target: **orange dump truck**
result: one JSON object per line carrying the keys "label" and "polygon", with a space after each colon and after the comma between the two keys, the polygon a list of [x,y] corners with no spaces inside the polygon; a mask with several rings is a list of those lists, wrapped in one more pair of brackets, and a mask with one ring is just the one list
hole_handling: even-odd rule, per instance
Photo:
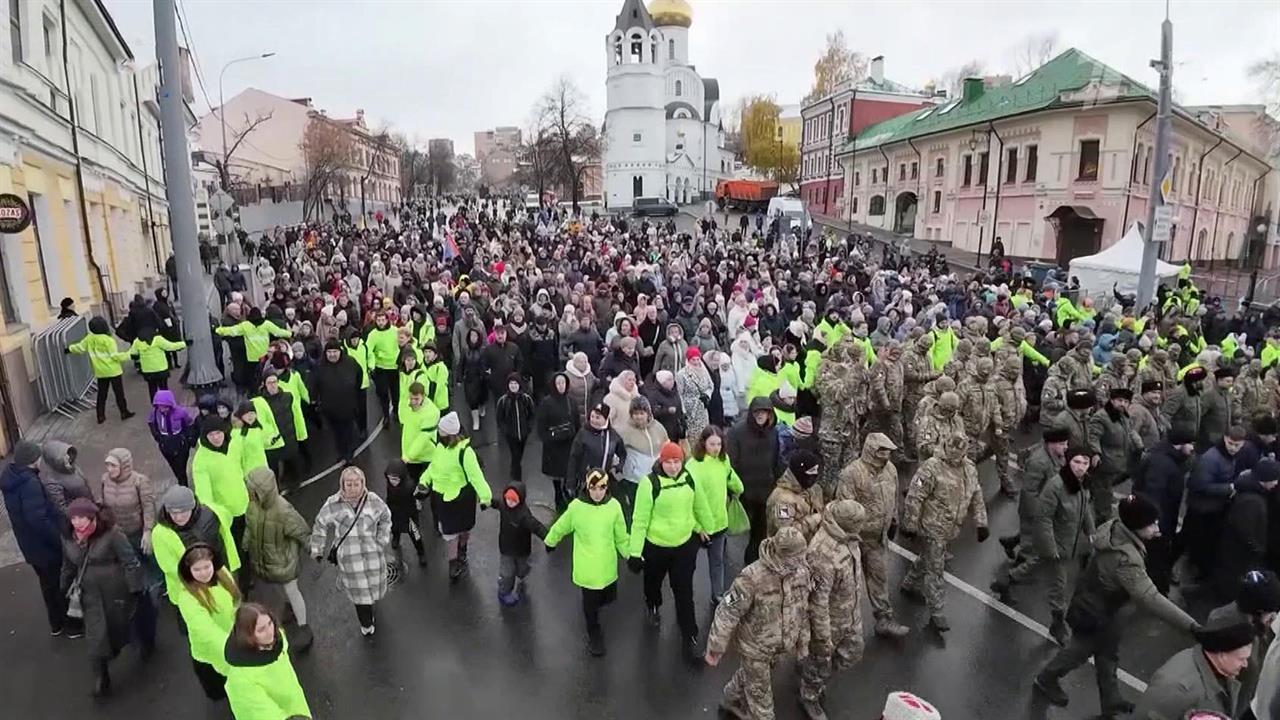
{"label": "orange dump truck", "polygon": [[761,180],[750,180],[734,179],[718,181],[715,194],[717,204],[722,207],[727,206],[734,209],[753,211],[757,209],[764,209],[769,201],[778,194],[778,185],[777,181]]}

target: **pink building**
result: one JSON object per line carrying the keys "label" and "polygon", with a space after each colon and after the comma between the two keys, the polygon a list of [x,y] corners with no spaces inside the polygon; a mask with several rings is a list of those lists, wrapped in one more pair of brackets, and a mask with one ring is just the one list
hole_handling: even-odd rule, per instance
{"label": "pink building", "polygon": [[843,212],[845,172],[833,153],[866,127],[918,109],[933,102],[932,96],[909,89],[884,77],[884,57],[879,55],[871,61],[868,77],[855,83],[846,83],[835,92],[806,104],[801,110],[802,122],[800,184],[801,197],[812,212],[839,217]]}
{"label": "pink building", "polygon": [[[1091,254],[1119,239],[1129,224],[1145,220],[1148,194],[1160,182],[1153,174],[1155,96],[1149,88],[1072,48],[1012,84],[989,88],[978,78],[966,79],[961,97],[868,127],[836,153],[847,177],[845,219],[941,242],[984,255],[998,237],[1010,256],[1053,260],[1064,264],[1071,258]],[[1180,108],[1174,117],[1170,200],[1175,210],[1173,239],[1161,247],[1160,257],[1169,261],[1240,260],[1248,250],[1247,235],[1256,210],[1259,181],[1271,170],[1265,159]]]}

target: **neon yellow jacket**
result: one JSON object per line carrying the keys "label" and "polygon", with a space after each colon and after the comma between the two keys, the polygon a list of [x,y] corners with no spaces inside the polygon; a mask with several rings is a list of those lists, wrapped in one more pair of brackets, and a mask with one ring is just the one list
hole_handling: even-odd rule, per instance
{"label": "neon yellow jacket", "polygon": [[426,398],[416,410],[405,400],[398,417],[401,427],[401,457],[407,463],[431,463],[437,450],[437,428],[441,416],[439,411],[431,401]]}
{"label": "neon yellow jacket", "polygon": [[[178,571],[178,564],[186,549],[184,542],[175,529],[158,519],[152,531],[152,542],[153,556],[164,577],[169,597],[174,598],[182,586]],[[206,505],[206,510],[213,512],[219,521],[219,535],[227,560],[226,569],[234,574],[240,568],[241,562],[230,529],[231,519],[222,509]]]}
{"label": "neon yellow jacket", "polygon": [[[255,408],[258,424],[262,429],[263,450],[273,450],[284,446],[284,442],[279,430],[277,422],[269,405],[263,397],[258,396],[251,399]],[[244,467],[246,474],[253,467]]]}
{"label": "neon yellow jacket", "polygon": [[420,484],[434,491],[446,502],[456,499],[464,486],[470,484],[475,491],[479,505],[489,505],[492,500],[492,492],[479,465],[477,456],[468,439],[462,439],[451,447],[440,445],[435,449],[429,469],[420,478]]}
{"label": "neon yellow jacket", "polygon": [[384,329],[378,329],[376,326],[368,332],[365,342],[369,353],[369,359],[373,368],[383,370],[396,370],[400,350],[398,342],[398,330],[393,324]]}
{"label": "neon yellow jacket", "polygon": [[192,467],[193,489],[196,497],[201,503],[222,511],[228,521],[245,514],[249,499],[240,459],[228,438],[225,452],[208,447],[202,437],[195,453]]}
{"label": "neon yellow jacket", "polygon": [[140,339],[135,339],[129,350],[129,354],[139,358],[142,373],[156,373],[168,371],[169,367],[166,352],[175,352],[186,348],[186,343],[179,341],[171,341],[157,334],[149,344]]}
{"label": "neon yellow jacket", "polygon": [[423,382],[427,392],[427,398],[434,403],[441,412],[447,412],[450,406],[449,383],[449,371],[447,366],[442,360],[438,359],[433,363],[423,368],[424,376]]}
{"label": "neon yellow jacket", "polygon": [[[233,428],[229,436],[229,442],[235,447],[232,451],[239,457],[241,468],[244,474],[256,468],[269,466],[265,452],[266,444],[269,440],[263,423],[260,418],[253,426],[244,426]],[[262,414],[255,404],[255,410],[261,419]],[[269,420],[271,416],[268,409],[266,415]]]}
{"label": "neon yellow jacket", "polygon": [[281,720],[294,717],[313,717],[290,660],[287,642],[281,629],[277,654],[271,662],[264,664],[238,665],[228,662],[225,688],[229,704],[236,720]]}
{"label": "neon yellow jacket", "polygon": [[769,398],[772,392],[781,386],[781,377],[776,373],[769,372],[757,367],[752,373],[748,383],[746,401],[749,405],[751,400],[757,397]]}
{"label": "neon yellow jacket", "polygon": [[608,587],[618,580],[618,557],[629,558],[629,540],[624,516],[620,503],[615,499],[607,496],[601,504],[592,503],[585,493],[583,498],[573,500],[548,531],[543,543],[549,548],[556,547],[568,534],[573,536],[572,576],[574,584],[582,588],[600,590]]}
{"label": "neon yellow jacket", "polygon": [[296,438],[299,443],[308,439],[309,435],[302,409],[303,402],[310,403],[309,391],[300,374],[295,370],[290,370],[288,380],[280,381],[280,387],[288,391],[291,396],[291,404],[294,421]]}
{"label": "neon yellow jacket", "polygon": [[354,359],[361,369],[362,376],[361,389],[366,391],[370,385],[369,368],[369,356],[366,343],[362,340],[357,340],[357,344],[353,347],[344,342],[343,347],[345,353]]}
{"label": "neon yellow jacket", "polygon": [[1280,361],[1280,341],[1267,339],[1262,348],[1261,353],[1261,361],[1263,369],[1266,369]]}
{"label": "neon yellow jacket", "polygon": [[[636,488],[630,543],[630,557],[642,556],[646,541],[660,547],[675,548],[687,542],[695,532],[706,532],[708,527],[714,524],[704,497],[696,491],[693,477],[682,469],[675,479],[658,470],[641,479]],[[655,501],[653,487],[655,483],[660,483],[660,490]]]}
{"label": "neon yellow jacket", "polygon": [[693,480],[695,491],[701,496],[709,514],[708,524],[703,530],[708,533],[715,533],[725,530],[728,526],[727,508],[730,495],[738,496],[744,492],[743,483],[731,464],[723,450],[719,457],[706,456],[701,460],[691,459],[685,464],[685,469]]}
{"label": "neon yellow jacket", "polygon": [[931,332],[935,340],[930,348],[930,357],[933,370],[940,373],[954,353],[955,347],[958,341],[953,329],[948,327],[940,329],[935,328]]}
{"label": "neon yellow jacket", "polygon": [[246,357],[249,361],[256,362],[261,360],[267,354],[272,337],[283,338],[291,338],[291,331],[283,329],[268,320],[264,320],[261,324],[256,325],[246,320],[236,325],[216,328],[216,333],[221,336],[228,337],[243,337]]}
{"label": "neon yellow jacket", "polygon": [[213,610],[207,609],[181,584],[168,595],[177,607],[186,626],[191,655],[194,660],[210,665],[221,674],[226,675],[227,669],[224,654],[225,645],[233,627],[237,604],[226,590],[215,584],[208,589],[213,605]]}
{"label": "neon yellow jacket", "polygon": [[122,375],[121,362],[129,358],[129,353],[119,351],[116,340],[107,334],[91,333],[81,340],[68,346],[68,352],[75,354],[87,354],[95,377],[101,379],[118,377]]}

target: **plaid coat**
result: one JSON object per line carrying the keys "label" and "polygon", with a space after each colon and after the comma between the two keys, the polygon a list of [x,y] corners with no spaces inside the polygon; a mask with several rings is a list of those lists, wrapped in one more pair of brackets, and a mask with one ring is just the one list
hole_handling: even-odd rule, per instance
{"label": "plaid coat", "polygon": [[385,560],[385,551],[391,540],[392,517],[389,509],[382,498],[369,491],[358,518],[355,513],[355,507],[343,500],[340,493],[330,496],[319,511],[314,522],[310,545],[312,557],[324,558],[355,522],[354,526],[337,551],[338,585],[353,603],[359,605],[373,604],[387,592],[387,574]]}

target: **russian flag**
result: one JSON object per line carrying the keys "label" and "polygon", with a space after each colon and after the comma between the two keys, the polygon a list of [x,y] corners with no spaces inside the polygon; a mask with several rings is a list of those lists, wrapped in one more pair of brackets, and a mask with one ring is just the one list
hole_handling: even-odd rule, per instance
{"label": "russian flag", "polygon": [[444,238],[442,254],[443,260],[447,262],[460,255],[460,253],[452,234],[446,234]]}

